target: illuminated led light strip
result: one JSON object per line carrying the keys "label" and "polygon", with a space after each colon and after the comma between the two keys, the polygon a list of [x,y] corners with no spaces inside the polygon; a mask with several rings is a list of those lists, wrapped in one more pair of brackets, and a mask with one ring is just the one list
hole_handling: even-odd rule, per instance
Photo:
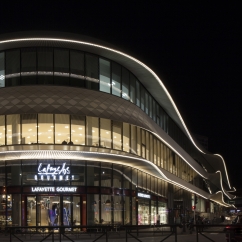
{"label": "illuminated led light strip", "polygon": [[[223,197],[223,193],[220,191],[216,192],[215,194],[221,193],[222,197],[222,199],[223,203],[227,205],[229,208],[230,206],[230,204],[225,203]],[[212,200],[212,199],[211,198],[211,200]]]}
{"label": "illuminated led light strip", "polygon": [[[162,88],[165,92],[177,114],[180,119],[181,122],[189,137],[193,144],[201,153],[206,154],[206,153],[201,150],[196,144],[193,139],[188,129],[185,124],[184,119],[183,121],[182,117],[171,96],[162,82],[156,74],[155,72],[150,69],[150,68],[140,61],[133,57],[124,53],[125,52],[118,51],[108,47],[100,45],[82,41],[73,40],[56,38],[19,38],[21,39],[16,39],[0,41],[0,44],[7,43],[25,41],[42,41],[40,40],[49,41],[54,41],[72,43],[84,45],[91,46],[107,50],[118,54],[126,57],[137,63],[143,67],[152,74],[161,86]],[[228,183],[230,190],[231,188],[230,183],[228,178],[227,169],[225,165],[225,169]],[[219,155],[222,159],[223,160],[222,156]]]}
{"label": "illuminated led light strip", "polygon": [[[205,199],[209,199],[209,197],[205,197],[205,196],[187,187],[168,178],[156,165],[149,161],[145,159],[140,158],[132,157],[116,154],[102,153],[98,152],[80,151],[71,151],[71,153],[79,153],[86,154],[84,153],[91,154],[104,155],[111,156],[122,157],[135,160],[142,161],[152,166],[165,180],[166,181],[192,193],[196,194]],[[31,153],[38,152],[42,159],[50,157],[48,155],[48,153],[54,153],[47,150],[42,150],[40,155],[40,151],[36,150],[26,151],[30,154],[25,156],[23,155],[22,154],[21,159],[25,159],[32,158]],[[71,157],[72,156],[67,157],[70,159],[74,159],[79,158],[82,156],[79,155],[78,155]],[[86,159],[86,160],[90,159],[91,160],[95,160],[93,159],[99,160],[96,158],[81,157]],[[62,154],[67,152],[61,151],[57,151],[53,152],[55,153],[57,153]],[[10,151],[7,153],[19,153],[19,151]],[[140,170],[150,174],[150,173],[145,170],[141,169],[138,170]],[[152,174],[152,176],[162,179],[161,177],[158,177]],[[4,152],[0,152],[1,153],[6,153]],[[109,161],[106,162],[110,162],[110,159]]]}
{"label": "illuminated led light strip", "polygon": [[221,171],[217,170],[219,171],[214,172],[217,173],[221,174],[220,175],[220,182],[221,188],[224,194],[230,199],[232,198],[226,193],[226,192],[223,187],[222,180],[222,176]]}
{"label": "illuminated led light strip", "polygon": [[229,188],[231,189],[230,183],[229,180],[227,171],[226,167],[225,162],[222,156],[218,154],[213,154],[217,156],[218,156],[222,159],[225,170],[227,179],[229,184]]}

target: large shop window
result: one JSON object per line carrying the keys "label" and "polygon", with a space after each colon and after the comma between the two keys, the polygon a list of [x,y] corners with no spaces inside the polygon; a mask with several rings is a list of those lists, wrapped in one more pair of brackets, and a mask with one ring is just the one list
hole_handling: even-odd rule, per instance
{"label": "large shop window", "polygon": [[99,79],[98,81],[99,76],[98,59],[98,57],[93,55],[87,54],[85,56],[85,69],[86,83],[86,87],[89,89],[95,90],[99,90]]}
{"label": "large shop window", "polygon": [[121,66],[115,63],[112,63],[112,92],[113,95],[118,96],[120,97],[121,95]]}
{"label": "large shop window", "polygon": [[37,114],[22,114],[22,144],[36,144],[37,142]]}
{"label": "large shop window", "polygon": [[7,145],[18,144],[22,143],[21,142],[20,135],[20,115],[8,115],[7,118],[7,127],[6,125],[7,133]]}
{"label": "large shop window", "polygon": [[92,146],[99,146],[99,119],[94,117],[87,117],[86,134],[87,132],[87,145]]}
{"label": "large shop window", "polygon": [[125,100],[130,100],[129,89],[130,91],[129,86],[129,73],[127,69],[123,68],[122,69],[122,98],[127,99]]}
{"label": "large shop window", "polygon": [[71,139],[74,144],[85,145],[85,117],[83,116],[72,115],[71,118]]}
{"label": "large shop window", "polygon": [[6,132],[5,127],[5,117],[4,115],[0,115],[0,146],[3,145],[5,145],[5,130]]}
{"label": "large shop window", "polygon": [[113,149],[121,150],[122,146],[122,123],[114,121],[113,122]]}
{"label": "large shop window", "polygon": [[107,148],[111,148],[111,142],[112,144],[111,135],[111,120],[105,119],[100,119],[100,146],[103,147]]}
{"label": "large shop window", "polygon": [[70,127],[69,123],[70,123],[69,115],[63,114],[55,114],[55,143],[58,144],[72,144],[73,142],[70,138]]}

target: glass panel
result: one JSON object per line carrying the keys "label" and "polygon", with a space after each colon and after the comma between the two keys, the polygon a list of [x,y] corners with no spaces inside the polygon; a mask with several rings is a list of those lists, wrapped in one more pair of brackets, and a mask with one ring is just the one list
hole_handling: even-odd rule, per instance
{"label": "glass panel", "polygon": [[157,145],[156,140],[151,134],[151,137],[154,142],[153,148],[154,154],[153,152],[154,158],[153,156],[154,161],[153,159],[154,164],[157,164]]}
{"label": "glass panel", "polygon": [[111,120],[105,119],[100,119],[100,146],[102,147],[111,148]]}
{"label": "glass panel", "polygon": [[149,201],[150,200],[146,199],[139,198],[138,213],[138,225],[146,225],[150,224],[150,220],[149,207]]}
{"label": "glass panel", "polygon": [[157,218],[156,213],[157,215],[156,210],[156,201],[151,200],[151,225],[153,225],[157,224]]}
{"label": "glass panel", "polygon": [[149,114],[150,118],[153,118],[153,113],[152,102],[152,98],[149,94]]}
{"label": "glass panel", "polygon": [[137,128],[137,155],[141,156],[141,143],[142,145],[141,136],[141,130],[138,126]]}
{"label": "glass panel", "polygon": [[130,222],[130,207],[131,203],[130,201],[130,197],[125,196],[124,199],[124,225],[128,225],[132,224]]}
{"label": "glass panel", "polygon": [[139,108],[140,106],[140,84],[138,80],[136,80],[136,104]]}
{"label": "glass panel", "polygon": [[81,206],[80,197],[78,196],[73,196],[73,224],[72,222],[73,226],[75,226],[82,225],[81,220]]}
{"label": "glass panel", "polygon": [[148,116],[149,114],[149,105],[148,94],[146,90],[145,93],[145,111]]}
{"label": "glass panel", "polygon": [[[5,186],[6,185],[5,182],[5,164],[3,163],[1,163],[0,168],[0,186]],[[4,188],[3,193],[5,190]]]}
{"label": "glass panel", "polygon": [[136,83],[136,79],[131,73],[130,78],[130,101],[134,103],[136,102],[135,97],[135,89]]}
{"label": "glass panel", "polygon": [[70,140],[70,122],[69,117],[71,116],[64,114],[55,114],[55,143],[58,144],[68,144],[73,145],[73,140]]}
{"label": "glass panel", "polygon": [[99,186],[100,174],[100,162],[94,162],[88,161],[87,164],[87,186]]}
{"label": "glass panel", "polygon": [[36,196],[27,196],[27,226],[36,226]]}
{"label": "glass panel", "polygon": [[38,143],[41,144],[53,144],[54,142],[54,138],[53,131],[54,127],[53,120],[53,115],[51,114],[38,114]]}
{"label": "glass panel", "polygon": [[54,84],[61,85],[69,85],[69,50],[59,49],[54,49]]}
{"label": "glass panel", "polygon": [[112,208],[111,199],[111,195],[101,195],[101,224],[110,224],[111,222]]}
{"label": "glass panel", "polygon": [[66,226],[70,226],[71,224],[72,219],[71,216],[71,202],[72,204],[71,197],[69,196],[63,196],[63,225]]}
{"label": "glass panel", "polygon": [[158,202],[158,214],[160,217],[160,223],[165,224],[167,224],[167,216],[166,207],[166,203],[160,202]]}
{"label": "glass panel", "polygon": [[118,188],[122,188],[122,178],[123,180],[122,176],[123,172],[122,171],[122,165],[113,164],[113,187]]}
{"label": "glass panel", "polygon": [[38,83],[41,84],[53,84],[53,50],[54,49],[50,48],[41,47],[37,49],[38,53],[37,55],[38,57]]}
{"label": "glass panel", "polygon": [[99,65],[100,77],[99,75],[100,79],[100,91],[101,91],[105,92],[110,93],[110,85],[111,87],[110,80],[110,62],[103,59],[99,59]]}
{"label": "glass panel", "polygon": [[129,100],[130,99],[129,92],[129,74],[128,70],[127,70],[124,68],[122,68],[122,98],[127,99],[125,100]]}
{"label": "glass panel", "polygon": [[37,173],[38,165],[37,160],[22,160],[22,185],[37,185],[37,180],[35,176]]}
{"label": "glass panel", "polygon": [[78,145],[85,145],[85,117],[81,116],[71,115],[71,138],[74,143]]}
{"label": "glass panel", "polygon": [[99,220],[99,199],[100,201],[99,196],[98,194],[88,194],[87,197],[87,224],[90,225],[100,224],[102,222],[100,221]]}
{"label": "glass panel", "polygon": [[[74,176],[74,182],[72,178],[71,184],[74,185],[79,185],[83,186],[86,185],[85,177],[86,172],[85,165],[85,161],[76,160],[72,160],[71,163],[71,175]],[[92,176],[93,178],[93,175]]]}
{"label": "glass panel", "polygon": [[70,82],[71,86],[74,86],[85,87],[85,82],[84,59],[84,54],[83,52],[70,50]]}
{"label": "glass panel", "polygon": [[37,75],[36,69],[36,49],[34,48],[23,48],[21,52],[21,84],[23,85],[36,84],[36,73]]}
{"label": "glass panel", "polygon": [[141,108],[144,112],[145,110],[145,90],[143,86],[141,84]]}
{"label": "glass panel", "polygon": [[94,117],[86,117],[87,122],[86,127],[87,141],[87,145],[92,146],[99,146],[99,119]]}
{"label": "glass panel", "polygon": [[137,154],[137,139],[136,126],[132,125],[131,126],[131,153]]}
{"label": "glass panel", "polygon": [[121,150],[122,146],[122,123],[114,121],[113,122],[113,149],[116,149]]}
{"label": "glass panel", "polygon": [[152,162],[154,162],[154,150],[153,141],[153,137],[150,133],[149,135],[150,139],[149,145],[150,151],[150,156],[149,160]]}
{"label": "glass panel", "polygon": [[113,196],[113,206],[114,214],[113,212],[114,219],[114,223],[117,224],[121,224],[119,225],[123,224],[122,218],[123,204],[122,196]]}
{"label": "glass panel", "polygon": [[60,210],[60,197],[58,196],[38,196],[37,199],[37,226],[57,226],[61,225],[60,216],[61,211]]}
{"label": "glass panel", "polygon": [[21,161],[19,160],[11,160],[13,161],[8,161],[6,165],[7,173],[7,185],[10,186],[18,185],[19,187],[21,184],[21,176],[22,172],[21,167]]}
{"label": "glass panel", "polygon": [[1,52],[0,55],[0,88],[3,87],[5,87],[5,56],[4,52]]}
{"label": "glass panel", "polygon": [[132,206],[131,204],[132,208],[132,225],[136,225],[137,220],[136,207],[136,197],[132,197]]}
{"label": "glass panel", "polygon": [[9,115],[5,116],[7,117],[7,145],[18,144],[20,144],[20,115]]}
{"label": "glass panel", "polygon": [[152,104],[153,102],[153,119],[156,123],[156,103],[154,99],[153,98]]}
{"label": "glass panel", "polygon": [[112,164],[108,163],[101,163],[101,186],[104,187],[111,187],[112,173]]}
{"label": "glass panel", "polygon": [[99,79],[98,81],[99,76],[98,65],[98,57],[94,56],[95,55],[86,54],[85,57],[85,66],[86,82],[86,86],[88,89],[99,90]]}
{"label": "glass panel", "polygon": [[5,145],[5,117],[4,115],[0,115],[0,146],[3,145]]}
{"label": "glass panel", "polygon": [[10,51],[6,51],[6,74],[5,78],[6,78],[5,86],[13,86],[20,85],[20,50],[8,50]]}
{"label": "glass panel", "polygon": [[7,195],[7,225],[11,226],[20,226],[21,224],[21,195],[19,194],[14,194],[10,195],[11,194]]}
{"label": "glass panel", "polygon": [[22,142],[20,143],[25,144],[36,144],[37,142],[37,114],[22,114]]}
{"label": "glass panel", "polygon": [[132,190],[135,190],[137,188],[138,184],[138,173],[137,169],[134,169],[133,167],[132,172]]}
{"label": "glass panel", "polygon": [[112,94],[120,97],[121,93],[121,66],[115,63],[112,63]]}
{"label": "glass panel", "polygon": [[131,187],[132,175],[132,171],[131,167],[124,166],[123,169],[123,177],[124,175],[123,182],[123,188],[128,189],[132,188]]}
{"label": "glass panel", "polygon": [[130,125],[126,123],[123,123],[123,151],[130,152]]}

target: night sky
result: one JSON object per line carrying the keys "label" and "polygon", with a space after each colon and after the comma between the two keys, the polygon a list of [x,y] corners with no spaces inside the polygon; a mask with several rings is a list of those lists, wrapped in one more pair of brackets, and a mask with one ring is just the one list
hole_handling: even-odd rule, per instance
{"label": "night sky", "polygon": [[155,1],[116,1],[91,1],[87,3],[80,1],[46,1],[42,2],[32,1],[11,1],[1,5],[0,33],[27,30],[51,30],[76,33],[89,36],[109,42],[120,50],[130,54],[142,61],[157,73],[169,91],[188,127],[191,132],[209,137],[209,152],[221,154],[225,159],[229,172],[229,176],[233,186],[240,189],[241,163],[241,139],[242,135],[241,128],[241,83],[242,50],[241,17],[239,1],[227,1],[227,3],[216,1],[201,1],[173,3],[151,3]]}

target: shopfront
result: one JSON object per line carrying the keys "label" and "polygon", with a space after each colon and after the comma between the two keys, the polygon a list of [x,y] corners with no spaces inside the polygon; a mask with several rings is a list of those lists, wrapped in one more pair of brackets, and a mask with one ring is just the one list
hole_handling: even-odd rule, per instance
{"label": "shopfront", "polygon": [[[158,219],[158,213],[162,223],[166,222],[166,186],[164,182],[134,168],[111,163],[77,160],[15,160],[13,161],[4,161],[1,166],[0,171],[1,178],[0,213],[0,222],[2,227],[10,225],[17,226],[57,226],[61,225],[68,226],[78,225],[113,224],[154,224]],[[139,179],[139,174],[146,178],[146,183],[144,184],[142,179],[142,188]],[[156,183],[156,189],[152,191],[151,181]],[[141,190],[146,193],[140,193]]]}

